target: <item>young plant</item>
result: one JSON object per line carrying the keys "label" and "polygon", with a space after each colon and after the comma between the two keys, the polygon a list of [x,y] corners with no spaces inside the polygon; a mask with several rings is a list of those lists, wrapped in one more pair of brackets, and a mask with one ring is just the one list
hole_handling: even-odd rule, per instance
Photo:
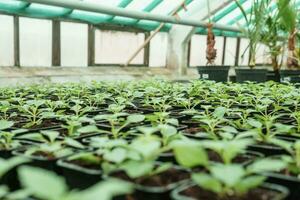
{"label": "young plant", "polygon": [[45,102],[42,100],[29,100],[25,102],[27,103],[23,105],[19,107],[18,106],[20,113],[21,111],[21,115],[27,119],[28,121],[24,126],[24,128],[28,128],[41,124],[44,117],[43,115],[44,109],[41,107],[43,106]]}
{"label": "young plant", "polygon": [[177,119],[172,117],[169,112],[154,112],[153,114],[149,114],[146,116],[146,120],[152,123],[150,124],[153,126],[165,125],[166,124],[174,126],[179,126],[179,123]]}
{"label": "young plant", "polygon": [[239,134],[237,137],[238,138],[252,137],[257,141],[260,143],[269,144],[282,147],[282,148],[286,148],[286,146],[289,146],[289,142],[287,142],[284,140],[277,138],[276,135],[284,133],[288,133],[292,130],[293,126],[285,125],[280,123],[276,123],[273,121],[277,118],[275,117],[277,116],[269,118],[261,117],[262,120],[263,118],[263,122],[258,121],[258,120],[252,118],[248,119],[248,124],[253,128],[249,130]]}
{"label": "young plant", "polygon": [[[187,141],[179,141],[172,144],[176,161],[182,166],[188,168],[202,167],[204,172],[196,172],[192,173],[192,179],[196,185],[205,190],[211,191],[221,198],[227,199],[244,196],[251,190],[260,187],[266,179],[266,177],[262,175],[257,175],[265,172],[280,171],[286,167],[286,162],[281,160],[265,158],[266,159],[259,159],[246,166],[231,163],[232,160],[238,155],[239,149],[244,149],[248,142],[247,140],[238,142],[226,149],[226,153],[220,153],[226,163],[221,163],[211,162],[207,154],[202,145],[202,143],[189,140]],[[224,148],[224,143],[212,142],[206,144],[211,148],[221,152]]]}
{"label": "young plant", "polygon": [[230,164],[210,163],[207,167],[208,172],[192,173],[192,179],[199,187],[212,192],[216,194],[221,198],[227,198],[242,197],[246,195],[251,190],[258,188],[264,184],[266,177],[262,175],[256,175],[262,173],[274,171],[280,171],[286,167],[286,163],[280,160],[266,158],[257,160],[253,163],[247,166],[236,164]]}
{"label": "young plant", "polygon": [[122,161],[116,163],[106,162],[102,164],[102,168],[106,174],[111,174],[117,171],[123,171],[132,179],[143,178],[147,178],[157,174],[159,174],[171,168],[173,164],[165,163],[158,165],[155,161],[158,157],[164,150],[161,146],[160,139],[152,135],[145,135],[137,138],[127,147],[127,151],[122,154],[115,152],[106,156],[106,160],[114,161],[116,159],[110,159],[110,157],[115,158],[113,157],[123,155],[122,159],[118,159],[118,161]]}
{"label": "young plant", "polygon": [[228,120],[224,118],[225,115],[227,111],[227,109],[223,107],[219,107],[215,109],[213,113],[209,113],[208,109],[206,109],[204,114],[202,115],[197,115],[192,118],[202,123],[201,126],[201,127],[205,129],[205,133],[210,137],[213,139],[218,139],[219,137],[217,132],[219,128],[218,127],[218,126],[227,122]]}
{"label": "young plant", "polygon": [[[7,173],[14,168],[22,164],[29,162],[29,160],[21,157],[13,157],[11,158],[6,160],[2,158],[0,158],[0,178],[1,178]],[[5,199],[6,195],[10,194],[9,193],[9,188],[5,185],[0,185],[0,197],[1,199]]]}
{"label": "young plant", "polygon": [[83,123],[94,124],[95,124],[95,121],[93,119],[86,117],[80,117],[67,115],[63,115],[59,118],[65,122],[65,124],[61,125],[61,127],[67,129],[67,136],[70,137],[75,137],[80,135],[81,134],[78,130],[81,128]]}
{"label": "young plant", "polygon": [[287,170],[285,170],[286,174],[292,175],[297,177],[300,178],[300,141],[297,141],[293,144],[292,144],[286,148],[287,152],[289,152],[289,155],[283,155],[282,154],[281,159],[287,162],[288,163]]}
{"label": "young plant", "polygon": [[8,199],[25,199],[31,196],[32,197],[37,198],[41,200],[94,200],[101,197],[101,200],[112,200],[116,196],[123,195],[131,193],[133,189],[132,185],[126,182],[120,180],[116,180],[112,179],[101,182],[89,188],[82,191],[73,191],[69,189],[64,178],[61,177],[52,172],[38,168],[25,166],[18,169],[19,178],[22,186],[22,190],[14,192],[5,196]]}
{"label": "young plant", "polygon": [[106,120],[109,124],[111,128],[110,131],[102,130],[100,130],[104,133],[110,134],[112,135],[114,139],[116,139],[122,136],[126,136],[127,134],[122,132],[125,128],[132,124],[135,124],[143,122],[145,118],[145,116],[140,114],[135,114],[129,115],[125,113],[117,113],[113,114],[110,114],[98,115],[93,118],[96,120]]}

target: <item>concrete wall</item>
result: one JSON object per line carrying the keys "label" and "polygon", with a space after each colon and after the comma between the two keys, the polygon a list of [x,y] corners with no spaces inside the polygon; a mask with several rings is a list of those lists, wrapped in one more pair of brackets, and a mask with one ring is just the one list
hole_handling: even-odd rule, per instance
{"label": "concrete wall", "polygon": [[[25,68],[7,67],[2,67],[0,70],[0,87],[12,86],[19,85],[30,84],[35,83],[40,84],[52,82],[60,83],[69,82],[82,82],[99,81],[122,80],[141,80],[150,79],[155,77],[159,77],[171,80],[178,80],[179,78],[173,75],[172,71],[168,69],[164,68],[134,67],[119,67],[110,66],[106,67],[90,67],[86,68],[72,67],[46,67],[42,68],[38,67]],[[198,72],[194,69],[190,69],[188,72],[188,76],[184,77],[181,77],[181,79],[186,80],[198,79]]]}

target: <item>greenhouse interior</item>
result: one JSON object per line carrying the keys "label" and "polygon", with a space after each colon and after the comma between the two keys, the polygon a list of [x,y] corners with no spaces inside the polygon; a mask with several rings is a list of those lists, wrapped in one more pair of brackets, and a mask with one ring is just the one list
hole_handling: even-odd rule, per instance
{"label": "greenhouse interior", "polygon": [[0,0],[0,199],[7,200],[300,200],[300,0]]}

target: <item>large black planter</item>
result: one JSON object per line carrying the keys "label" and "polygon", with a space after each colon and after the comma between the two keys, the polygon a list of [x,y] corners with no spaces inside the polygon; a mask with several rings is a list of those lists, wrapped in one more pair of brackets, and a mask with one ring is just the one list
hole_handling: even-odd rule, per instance
{"label": "large black planter", "polygon": [[280,81],[280,75],[278,71],[277,73],[273,71],[268,71],[267,74],[267,81],[281,82]]}
{"label": "large black planter", "polygon": [[213,80],[219,82],[227,82],[228,80],[228,76],[229,68],[231,67],[227,66],[200,66],[202,67],[198,67],[198,72],[200,76],[200,79],[209,80]]}
{"label": "large black planter", "polygon": [[300,70],[281,70],[280,73],[280,78],[281,82],[299,83],[300,83]]}
{"label": "large black planter", "polygon": [[235,69],[236,73],[236,82],[241,83],[246,81],[257,82],[263,82],[267,81],[267,69]]}

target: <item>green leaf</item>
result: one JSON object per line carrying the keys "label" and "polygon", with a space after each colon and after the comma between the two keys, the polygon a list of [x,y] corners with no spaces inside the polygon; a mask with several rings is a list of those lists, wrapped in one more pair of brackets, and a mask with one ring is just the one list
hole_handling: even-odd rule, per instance
{"label": "green leaf", "polygon": [[252,119],[247,120],[247,123],[253,127],[257,128],[261,128],[262,127],[262,123],[256,120],[251,118]]}
{"label": "green leaf", "polygon": [[176,160],[180,165],[186,167],[190,168],[198,166],[206,166],[208,163],[208,158],[207,154],[203,148],[198,144],[194,142],[185,141],[182,141],[174,143],[173,149]]}
{"label": "green leaf", "polygon": [[151,135],[159,130],[157,127],[137,127],[138,131],[139,131],[145,135],[149,135],[147,136]]}
{"label": "green leaf", "polygon": [[79,133],[96,133],[100,130],[96,127],[98,126],[93,125],[90,125],[82,127],[77,130]]}
{"label": "green leaf", "polygon": [[152,175],[159,174],[166,171],[174,166],[173,165],[172,163],[164,163],[160,164],[153,172]]}
{"label": "green leaf", "polygon": [[239,1],[240,0],[235,0],[236,5],[237,5],[242,13],[243,16],[246,21],[248,27],[249,26],[250,26],[249,20],[248,19],[247,14],[242,5]]}
{"label": "green leaf", "polygon": [[178,119],[172,118],[168,118],[170,119],[166,119],[166,123],[170,124],[174,126],[179,126],[179,122]]}
{"label": "green leaf", "polygon": [[1,177],[10,170],[15,167],[24,163],[29,162],[29,160],[25,158],[21,157],[13,157],[7,160],[0,158],[0,177]]}
{"label": "green leaf", "polygon": [[92,187],[81,192],[80,196],[81,197],[77,199],[84,200],[96,200],[100,198],[102,199],[100,200],[112,200],[113,197],[132,193],[133,191],[133,185],[129,183],[120,180],[110,179],[103,182],[99,183],[93,186]]}
{"label": "green leaf", "polygon": [[236,130],[237,129],[231,126],[225,126],[221,128],[222,131],[230,133],[238,133],[238,131]]}
{"label": "green leaf", "polygon": [[287,163],[281,160],[277,159],[268,158],[264,158],[256,161],[247,167],[247,171],[251,172],[252,173],[272,172],[273,171],[277,172],[283,170],[287,165]]}
{"label": "green leaf", "polygon": [[122,169],[126,172],[129,177],[134,179],[137,178],[144,176],[145,176],[151,173],[154,168],[154,164],[152,161],[148,161],[144,162],[131,160],[122,164],[120,167]]}
{"label": "green leaf", "polygon": [[0,130],[4,130],[10,128],[14,125],[14,122],[9,121],[5,120],[0,120]]}
{"label": "green leaf", "polygon": [[25,189],[20,189],[22,190],[16,190],[18,191],[11,192],[7,195],[6,196],[7,199],[10,200],[20,200],[29,199],[30,195],[31,197],[31,192]]}
{"label": "green leaf", "polygon": [[55,141],[59,135],[60,133],[58,131],[44,130],[46,131],[41,131],[42,134],[48,137],[51,143],[55,142]]}
{"label": "green leaf", "polygon": [[275,145],[284,149],[288,151],[288,152],[292,152],[292,145],[293,145],[292,143],[282,139],[274,138],[270,138],[268,141],[268,143]]}
{"label": "green leaf", "polygon": [[163,135],[168,137],[176,134],[177,133],[177,129],[175,127],[168,125],[160,125],[159,127],[162,134]]}
{"label": "green leaf", "polygon": [[85,148],[84,145],[83,145],[79,142],[71,138],[65,138],[64,140],[65,144],[67,144],[69,146],[80,149],[84,149]]}
{"label": "green leaf", "polygon": [[244,194],[248,192],[250,190],[258,187],[263,184],[266,179],[266,177],[262,176],[254,175],[256,176],[250,176],[242,179],[235,187],[235,188],[239,194]]}
{"label": "green leaf", "polygon": [[137,123],[141,122],[145,120],[145,116],[140,114],[134,114],[127,117],[127,123]]}
{"label": "green leaf", "polygon": [[21,183],[24,188],[28,190],[32,193],[34,197],[42,199],[54,200],[63,199],[63,197],[66,193],[67,191],[67,187],[65,182],[64,179],[56,175],[55,173],[39,168],[24,166],[25,167],[21,167],[18,171]]}
{"label": "green leaf", "polygon": [[110,161],[110,162],[119,163],[123,162],[126,158],[127,154],[127,151],[123,148],[114,148],[113,150],[105,153],[104,155],[104,159]]}
{"label": "green leaf", "polygon": [[217,107],[213,113],[213,115],[214,117],[219,119],[223,118],[227,111],[228,110],[224,107]]}
{"label": "green leaf", "polygon": [[245,171],[241,165],[233,164],[229,165],[220,164],[213,166],[212,166],[210,170],[212,175],[217,179],[223,182],[226,186],[231,187],[232,187],[238,183],[244,177],[246,172]]}
{"label": "green leaf", "polygon": [[22,139],[28,139],[41,141],[45,141],[45,138],[39,133],[28,133],[23,135],[17,136],[17,138]]}
{"label": "green leaf", "polygon": [[7,186],[1,185],[0,186],[0,198],[2,199],[6,199],[4,198],[9,192],[9,188]]}
{"label": "green leaf", "polygon": [[130,146],[132,149],[138,152],[142,155],[144,159],[148,160],[149,159],[153,159],[153,157],[157,157],[160,152],[160,150],[161,144],[159,140],[154,137],[150,137],[152,136],[148,137],[141,137],[134,140]]}
{"label": "green leaf", "polygon": [[208,190],[217,193],[221,193],[222,189],[222,184],[215,178],[210,175],[202,173],[194,173],[196,174],[192,174],[192,180],[198,185],[202,188],[206,190]]}

